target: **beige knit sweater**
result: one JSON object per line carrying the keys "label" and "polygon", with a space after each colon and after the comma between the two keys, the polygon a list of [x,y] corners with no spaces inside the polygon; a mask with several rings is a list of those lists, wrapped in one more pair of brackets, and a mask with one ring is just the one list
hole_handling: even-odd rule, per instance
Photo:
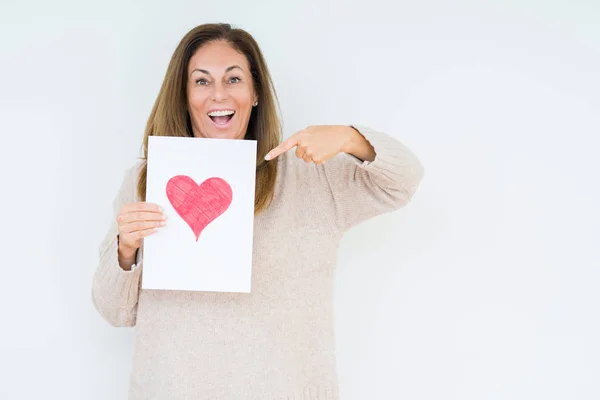
{"label": "beige knit sweater", "polygon": [[[138,269],[123,271],[117,261],[117,225],[113,223],[100,247],[100,257],[93,280],[92,297],[97,310],[113,326],[135,326],[135,347],[130,384],[130,400],[189,400],[193,399],[238,400],[302,399],[321,400],[339,399],[337,379],[332,307],[332,290],[338,247],[342,234],[355,225],[377,215],[395,210],[407,204],[417,189],[423,175],[422,165],[412,152],[392,137],[364,127],[354,126],[369,140],[376,152],[376,160],[366,164],[347,154],[341,154],[321,165],[307,164],[291,151],[278,158],[279,168],[273,202],[269,208],[255,216],[252,281],[252,294],[148,290],[140,290],[143,273],[143,254],[139,252]],[[123,203],[138,201],[136,193],[138,164],[128,171],[113,205],[115,216]]]}

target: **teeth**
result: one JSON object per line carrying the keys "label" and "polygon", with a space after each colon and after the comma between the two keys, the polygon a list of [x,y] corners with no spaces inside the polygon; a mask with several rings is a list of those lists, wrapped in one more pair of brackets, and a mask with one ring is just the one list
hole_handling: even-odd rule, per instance
{"label": "teeth", "polygon": [[218,110],[220,111],[216,111],[210,112],[207,114],[210,116],[226,116],[231,115],[235,113],[233,110]]}

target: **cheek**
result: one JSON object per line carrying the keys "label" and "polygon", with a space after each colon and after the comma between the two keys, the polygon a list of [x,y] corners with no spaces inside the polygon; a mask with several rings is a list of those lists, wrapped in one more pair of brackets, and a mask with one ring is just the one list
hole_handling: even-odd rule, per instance
{"label": "cheek", "polygon": [[189,112],[193,120],[202,121],[202,115],[205,109],[206,98],[203,94],[198,91],[188,92],[188,102]]}
{"label": "cheek", "polygon": [[200,91],[195,91],[193,90],[188,92],[188,102],[190,107],[195,109],[200,108],[203,106],[206,101],[206,95]]}
{"label": "cheek", "polygon": [[238,104],[245,107],[246,106],[250,105],[252,103],[252,99],[253,97],[250,88],[244,87],[239,87],[232,93],[235,97]]}

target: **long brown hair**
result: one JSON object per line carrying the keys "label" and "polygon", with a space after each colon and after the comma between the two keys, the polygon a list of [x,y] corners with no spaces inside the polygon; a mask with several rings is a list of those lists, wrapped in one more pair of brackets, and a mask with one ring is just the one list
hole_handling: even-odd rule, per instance
{"label": "long brown hair", "polygon": [[139,176],[137,187],[139,197],[145,202],[146,190],[148,143],[149,136],[193,137],[189,115],[187,111],[186,78],[189,60],[200,47],[206,43],[223,40],[227,42],[235,49],[247,57],[256,93],[259,101],[257,106],[253,108],[249,121],[245,139],[257,140],[257,151],[255,189],[255,213],[268,206],[272,199],[277,171],[277,162],[264,160],[265,155],[280,143],[281,124],[276,105],[277,95],[263,55],[255,39],[247,31],[222,24],[205,24],[195,27],[184,36],[173,53],[159,93],[147,122],[143,142],[143,162]]}

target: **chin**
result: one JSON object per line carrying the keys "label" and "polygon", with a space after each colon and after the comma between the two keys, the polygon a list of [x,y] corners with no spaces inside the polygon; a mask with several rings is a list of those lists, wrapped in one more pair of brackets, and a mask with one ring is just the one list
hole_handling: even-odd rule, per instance
{"label": "chin", "polygon": [[208,126],[205,125],[200,127],[194,127],[193,129],[195,137],[205,138],[228,139],[243,139],[245,136],[245,130],[241,132],[240,128],[231,126],[226,129],[217,129],[213,126],[208,125]]}
{"label": "chin", "polygon": [[246,134],[240,134],[238,130],[233,129],[229,130],[217,130],[208,128],[201,130],[201,134],[195,136],[207,138],[224,139],[243,139]]}
{"label": "chin", "polygon": [[245,135],[244,134],[240,134],[236,132],[213,132],[213,133],[210,137],[222,139],[243,139]]}
{"label": "chin", "polygon": [[201,132],[206,133],[206,135],[202,135],[210,138],[229,139],[244,139],[245,135],[246,129],[241,129],[238,122],[240,122],[236,113],[227,123],[223,124],[218,124],[214,122],[211,118],[207,117],[207,126],[204,127],[207,128]]}

